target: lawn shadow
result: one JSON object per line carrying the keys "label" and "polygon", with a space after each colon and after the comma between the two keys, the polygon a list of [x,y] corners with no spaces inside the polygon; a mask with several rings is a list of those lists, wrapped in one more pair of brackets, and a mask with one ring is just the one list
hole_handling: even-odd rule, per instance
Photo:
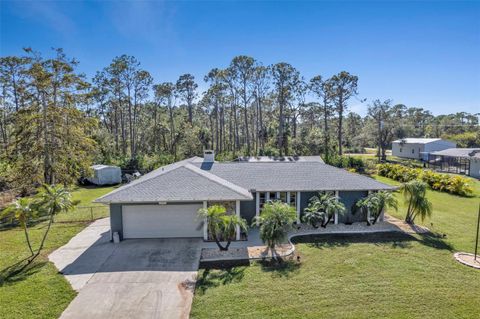
{"label": "lawn shadow", "polygon": [[30,276],[35,274],[43,268],[47,262],[45,261],[40,261],[34,262],[29,265],[24,264],[28,258],[26,258],[10,266],[5,268],[0,271],[0,288],[4,285],[18,282],[22,281],[26,279]]}
{"label": "lawn shadow", "polygon": [[240,282],[243,278],[246,267],[229,267],[231,268],[220,269],[216,269],[208,268],[204,270],[201,276],[197,278],[196,287],[196,291],[204,294],[206,290],[210,288],[214,288],[223,285],[227,285],[232,283],[236,283]]}
{"label": "lawn shadow", "polygon": [[426,233],[422,234],[417,234],[416,236],[416,240],[422,244],[429,247],[437,249],[446,250],[453,252],[454,250],[453,246],[446,242],[441,234],[437,233]]}
{"label": "lawn shadow", "polygon": [[277,257],[277,259],[265,259],[261,261],[258,261],[258,265],[259,263],[263,272],[271,273],[273,277],[289,277],[293,274],[296,274],[299,270],[301,266],[301,263],[297,262],[295,259],[291,258],[286,259],[284,258]]}

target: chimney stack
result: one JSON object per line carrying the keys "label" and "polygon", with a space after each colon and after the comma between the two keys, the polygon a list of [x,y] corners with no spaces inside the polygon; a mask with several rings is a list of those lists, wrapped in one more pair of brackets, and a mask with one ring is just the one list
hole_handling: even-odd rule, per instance
{"label": "chimney stack", "polygon": [[204,158],[203,162],[209,163],[213,163],[215,160],[215,154],[213,150],[204,150]]}

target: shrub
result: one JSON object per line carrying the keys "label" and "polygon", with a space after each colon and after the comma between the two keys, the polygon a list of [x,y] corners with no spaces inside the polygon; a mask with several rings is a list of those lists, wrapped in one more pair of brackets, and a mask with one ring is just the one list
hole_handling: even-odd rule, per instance
{"label": "shrub", "polygon": [[360,158],[357,157],[347,156],[332,155],[327,158],[325,158],[325,163],[340,168],[344,168],[350,170],[348,171],[352,171],[361,173],[365,172],[366,165],[364,161]]}
{"label": "shrub", "polygon": [[396,164],[377,164],[377,173],[381,176],[387,177],[403,183],[409,182],[417,179],[425,182],[431,189],[458,195],[463,196],[468,196],[473,193],[473,189],[469,183],[469,179],[461,176],[438,173],[430,170],[426,170],[419,168],[411,168]]}

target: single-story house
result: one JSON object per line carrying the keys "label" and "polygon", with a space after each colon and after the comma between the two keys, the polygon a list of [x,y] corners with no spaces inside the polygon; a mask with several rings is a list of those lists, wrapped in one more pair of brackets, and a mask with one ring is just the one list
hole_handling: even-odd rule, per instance
{"label": "single-story house", "polygon": [[468,175],[469,176],[480,179],[480,148],[452,148],[444,150],[430,153],[427,163],[429,168],[439,171]]}
{"label": "single-story house", "polygon": [[[202,237],[208,241],[209,236],[206,224],[197,217],[198,210],[213,204],[222,204],[231,212],[245,219],[250,224],[255,216],[259,216],[263,204],[271,200],[280,200],[289,204],[296,208],[298,222],[312,197],[321,192],[333,192],[345,205],[347,212],[343,215],[334,217],[333,223],[348,223],[366,220],[367,216],[353,211],[355,203],[370,192],[395,189],[394,187],[384,184],[373,179],[325,164],[317,157],[306,157],[299,161],[245,161],[215,162],[213,151],[205,151],[204,158],[194,157],[159,168],[130,183],[119,188],[95,200],[110,206],[110,218],[112,235],[116,231],[121,239],[136,238],[194,237]],[[237,233],[237,240],[249,235]]]}
{"label": "single-story house", "polygon": [[93,176],[86,179],[91,183],[97,185],[113,185],[118,184],[122,182],[121,171],[120,167],[107,165],[98,164],[91,166],[93,172]]}
{"label": "single-story house", "polygon": [[439,151],[447,149],[456,147],[456,143],[438,138],[402,138],[404,139],[399,139],[392,142],[392,155],[403,158],[419,159],[427,161],[428,157],[428,154],[435,151]]}

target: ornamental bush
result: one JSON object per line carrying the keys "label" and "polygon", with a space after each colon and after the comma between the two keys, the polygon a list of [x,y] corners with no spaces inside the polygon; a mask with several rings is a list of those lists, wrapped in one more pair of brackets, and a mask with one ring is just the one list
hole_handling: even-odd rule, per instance
{"label": "ornamental bush", "polygon": [[428,184],[431,189],[458,195],[463,196],[468,196],[473,193],[473,189],[469,183],[469,179],[461,176],[438,173],[430,170],[426,170],[419,168],[411,168],[396,164],[377,164],[377,173],[381,176],[387,177],[400,182],[405,183],[416,179],[421,180]]}

